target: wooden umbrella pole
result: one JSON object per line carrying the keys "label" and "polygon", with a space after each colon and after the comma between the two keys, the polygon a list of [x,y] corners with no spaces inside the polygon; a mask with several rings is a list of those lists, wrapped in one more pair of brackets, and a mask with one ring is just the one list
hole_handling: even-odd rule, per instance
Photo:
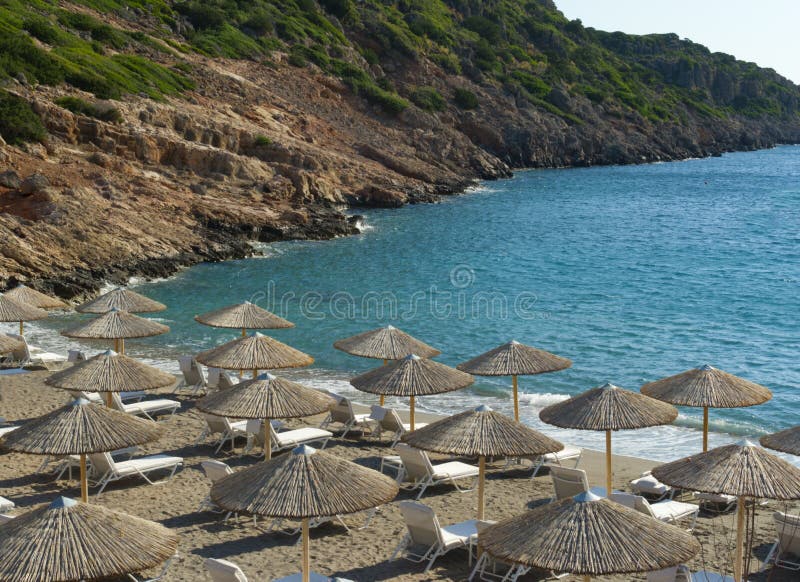
{"label": "wooden umbrella pole", "polygon": [[80,458],[80,468],[81,490],[81,500],[84,502],[88,502],[88,487],[87,472],[86,455],[81,453]]}
{"label": "wooden umbrella pole", "polygon": [[590,582],[591,580],[591,576],[587,575],[583,577],[584,582]]}
{"label": "wooden umbrella pole", "polygon": [[256,379],[258,375],[258,371],[257,369],[253,369],[252,372],[252,378],[255,379]]}
{"label": "wooden umbrella pole", "polygon": [[[385,395],[381,394],[380,397],[380,405],[382,408],[385,404]],[[388,361],[387,359],[383,359],[383,363],[384,367],[386,365]]]}
{"label": "wooden umbrella pole", "polygon": [[125,354],[125,339],[123,338],[121,339],[120,340],[120,354]]}
{"label": "wooden umbrella pole", "polygon": [[113,408],[113,397],[111,392],[106,392],[105,394],[105,398],[106,406],[109,408]]}
{"label": "wooden umbrella pole", "polygon": [[479,461],[479,472],[478,495],[478,505],[477,520],[484,520],[485,506],[485,482],[486,460],[485,456],[480,456]]}
{"label": "wooden umbrella pole", "polygon": [[606,430],[606,496],[609,497],[612,492],[612,443],[611,430]]}
{"label": "wooden umbrella pole", "polygon": [[20,336],[24,336],[24,323],[25,322],[21,321],[19,323],[19,334]]}
{"label": "wooden umbrella pole", "polygon": [[241,337],[246,337],[246,328],[242,328],[241,331]]}
{"label": "wooden umbrella pole", "polygon": [[513,398],[514,410],[514,417],[517,422],[519,422],[519,411],[518,388],[518,380],[517,375],[512,375]]}
{"label": "wooden umbrella pole", "polygon": [[415,430],[415,396],[411,394],[410,399],[410,427],[411,431]]}
{"label": "wooden umbrella pole", "polygon": [[736,519],[737,525],[736,544],[734,570],[734,578],[735,582],[744,582],[743,572],[744,552],[745,508],[746,498],[740,496],[737,500],[737,512]]}
{"label": "wooden umbrella pole", "polygon": [[704,406],[703,413],[703,452],[708,452],[708,440],[709,418],[709,408]]}
{"label": "wooden umbrella pole", "polygon": [[309,518],[303,518],[302,527],[303,548],[302,561],[302,582],[310,582],[310,551],[309,544],[310,546],[309,533]]}
{"label": "wooden umbrella pole", "polygon": [[265,419],[264,423],[264,452],[265,460],[271,459],[271,442],[270,419]]}
{"label": "wooden umbrella pole", "polygon": [[119,339],[116,338],[112,341],[114,341],[113,348],[115,352],[119,353]]}

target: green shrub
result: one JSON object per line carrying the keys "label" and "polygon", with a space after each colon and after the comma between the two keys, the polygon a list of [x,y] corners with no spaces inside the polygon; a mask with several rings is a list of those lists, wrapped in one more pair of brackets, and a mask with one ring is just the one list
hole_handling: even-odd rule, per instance
{"label": "green shrub", "polygon": [[255,138],[255,145],[261,147],[266,147],[271,145],[272,144],[272,140],[268,137],[263,135],[257,135]]}
{"label": "green shrub", "polygon": [[13,34],[0,34],[0,77],[14,76],[21,72],[31,81],[37,81],[44,84],[54,85],[63,81],[65,77],[64,68],[60,62],[49,53],[35,46],[31,39],[23,33]]}
{"label": "green shrub", "polygon": [[123,119],[122,114],[117,108],[109,106],[103,106],[90,103],[80,98],[73,96],[66,96],[54,100],[56,104],[74,113],[92,117],[104,121],[114,123],[120,123]]}
{"label": "green shrub", "polygon": [[466,89],[460,88],[455,88],[453,101],[460,109],[469,110],[476,109],[479,105],[478,97],[472,92]]}
{"label": "green shrub", "polygon": [[467,18],[463,21],[464,27],[476,33],[490,43],[497,44],[501,39],[501,30],[498,24],[482,16],[475,15]]}
{"label": "green shrub", "polygon": [[445,110],[446,106],[446,101],[439,91],[433,87],[426,86],[424,87],[419,87],[413,90],[410,96],[412,102],[422,109],[432,112]]}
{"label": "green shrub", "polygon": [[54,45],[60,42],[62,34],[48,19],[37,16],[33,16],[26,19],[23,23],[23,29],[27,30],[33,37],[46,44]]}
{"label": "green shrub", "polygon": [[44,140],[47,134],[40,118],[31,108],[30,104],[25,100],[0,89],[0,133],[6,142],[17,145],[23,142]]}
{"label": "green shrub", "polygon": [[288,59],[288,63],[294,67],[303,68],[307,66],[308,62],[305,56],[299,52],[290,52]]}

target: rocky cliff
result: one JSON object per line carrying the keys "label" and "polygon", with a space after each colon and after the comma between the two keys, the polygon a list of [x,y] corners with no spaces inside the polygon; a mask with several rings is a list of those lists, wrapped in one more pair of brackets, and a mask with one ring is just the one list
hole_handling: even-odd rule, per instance
{"label": "rocky cliff", "polygon": [[567,20],[548,2],[380,1],[255,1],[242,8],[234,1],[194,2],[7,2],[0,10],[0,23],[12,31],[0,40],[0,77],[6,78],[0,97],[0,287],[23,280],[68,298],[94,291],[103,280],[122,282],[132,275],[163,276],[194,262],[247,256],[251,241],[333,237],[356,232],[356,219],[346,209],[434,201],[438,196],[458,192],[476,180],[509,177],[513,168],[630,163],[677,159],[800,141],[799,88],[775,73],[668,35],[641,37],[592,30]]}

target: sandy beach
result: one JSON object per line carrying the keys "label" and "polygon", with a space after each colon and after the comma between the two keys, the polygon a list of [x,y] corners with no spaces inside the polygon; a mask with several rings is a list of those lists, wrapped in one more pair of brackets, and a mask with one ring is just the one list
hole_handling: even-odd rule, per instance
{"label": "sandy beach", "polygon": [[[164,437],[142,449],[141,454],[165,453],[184,457],[184,466],[170,482],[153,487],[136,478],[112,484],[98,500],[92,494],[91,502],[162,523],[180,535],[179,556],[171,565],[165,580],[209,580],[202,563],[206,557],[227,558],[240,566],[250,580],[268,580],[300,571],[299,536],[265,532],[265,519],[256,526],[246,517],[223,524],[220,514],[197,510],[211,487],[199,464],[207,458],[217,458],[236,468],[259,462],[255,456],[240,456],[240,448],[232,455],[228,450],[214,457],[211,445],[192,445],[205,426],[194,409],[194,398],[179,394],[182,406],[177,415],[158,419],[164,430]],[[470,572],[465,551],[456,550],[437,560],[430,573],[422,574],[423,566],[403,560],[389,561],[390,555],[406,531],[396,502],[413,496],[403,490],[394,502],[382,507],[367,529],[355,529],[363,523],[363,514],[345,518],[352,531],[332,522],[312,530],[311,562],[313,571],[359,581],[384,580],[412,581],[435,580],[466,580]],[[52,476],[34,474],[42,459],[31,455],[0,452],[0,495],[16,502],[15,515],[50,501],[58,495],[79,496],[78,481],[54,481]],[[498,520],[516,515],[546,501],[552,496],[552,485],[546,470],[531,481],[529,470],[505,470],[503,461],[490,465],[487,487],[486,518]],[[34,371],[25,374],[0,377],[0,415],[12,422],[38,416],[66,403],[67,393],[44,385],[48,371]],[[693,569],[724,570],[731,564],[733,513],[716,516],[701,512],[695,532],[704,549],[689,565]],[[421,501],[435,510],[442,525],[475,518],[476,493],[457,493],[451,486],[430,488]],[[387,444],[352,433],[345,438],[331,439],[327,451],[377,470],[381,456],[391,454]],[[775,537],[771,515],[774,510],[787,511],[786,503],[772,503],[758,509],[753,570],[758,569]],[[627,482],[655,465],[651,461],[620,456],[615,457],[614,487],[627,490]],[[603,484],[603,454],[586,450],[579,466],[587,471],[591,485]],[[797,579],[797,573],[779,569],[751,576],[751,580],[786,582]],[[597,578],[610,581],[645,580],[644,575]],[[547,574],[531,572],[522,580],[545,580]],[[318,425],[320,418],[312,418],[306,424]],[[294,420],[290,426],[305,424]]]}

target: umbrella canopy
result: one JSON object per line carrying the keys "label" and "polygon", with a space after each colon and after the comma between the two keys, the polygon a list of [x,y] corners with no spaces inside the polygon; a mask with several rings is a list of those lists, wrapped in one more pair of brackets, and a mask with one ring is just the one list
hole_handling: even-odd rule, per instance
{"label": "umbrella canopy", "polygon": [[518,375],[533,375],[563,370],[572,366],[571,360],[550,353],[512,340],[457,366],[461,370],[475,375],[488,376],[512,376],[515,420],[519,421],[519,410],[517,380]]}
{"label": "umbrella canopy", "polygon": [[155,422],[138,418],[82,399],[76,399],[65,406],[47,414],[29,421],[6,435],[0,444],[10,450],[32,454],[60,456],[71,455],[81,455],[81,483],[82,497],[85,502],[88,497],[85,458],[86,454],[112,451],[146,443],[158,439],[162,431]]}
{"label": "umbrella canopy", "polygon": [[76,307],[76,311],[83,313],[103,314],[114,309],[131,313],[145,313],[162,311],[166,309],[165,305],[159,302],[155,301],[133,291],[119,287],[82,304]]}
{"label": "umbrella canopy", "polygon": [[265,372],[252,380],[243,381],[229,389],[211,394],[199,400],[196,405],[199,410],[215,415],[234,418],[259,419],[297,418],[319,414],[328,410],[336,403],[335,399],[325,393]]}
{"label": "umbrella canopy", "polygon": [[595,576],[653,571],[681,564],[696,555],[702,549],[692,535],[672,525],[665,524],[648,516],[588,492],[575,497],[548,504],[489,527],[478,538],[479,544],[488,554],[501,560],[557,572],[567,572],[587,576]]}
{"label": "umbrella canopy", "polygon": [[19,284],[14,288],[6,292],[4,296],[13,300],[45,310],[66,308],[67,304],[59,299],[40,292],[23,284]]}
{"label": "umbrella canopy", "polygon": [[134,359],[111,350],[107,350],[85,361],[77,363],[71,367],[56,373],[46,379],[45,383],[54,387],[73,391],[96,392],[120,392],[142,390],[152,390],[173,385],[176,381],[174,376]]}
{"label": "umbrella canopy", "polygon": [[197,355],[197,361],[208,366],[226,369],[247,369],[256,370],[300,367],[310,365],[314,361],[312,357],[279,341],[259,333],[256,333],[234,340],[212,349],[204,351]]}
{"label": "umbrella canopy", "polygon": [[368,358],[388,360],[397,360],[414,353],[424,358],[430,358],[440,355],[440,351],[420,341],[399,329],[391,325],[369,331],[344,339],[337,341],[333,344],[335,348],[350,354]]}
{"label": "umbrella canopy", "polygon": [[308,446],[300,446],[286,454],[236,472],[215,482],[211,490],[211,499],[221,507],[233,511],[240,511],[269,517],[297,519],[332,516],[357,512],[389,502],[396,496],[399,490],[397,483],[381,473]]}
{"label": "umbrella canopy", "polygon": [[100,316],[72,327],[61,332],[65,337],[84,339],[119,339],[149,337],[166,333],[170,331],[169,327],[148,319],[137,316],[127,312],[112,308],[111,310]]}
{"label": "umbrella canopy", "polygon": [[196,321],[205,325],[222,328],[232,328],[245,330],[250,329],[269,329],[292,328],[294,324],[250,302],[227,306],[217,310],[195,316]]}
{"label": "umbrella canopy", "polygon": [[569,368],[572,364],[571,360],[556,355],[512,340],[457,366],[458,369],[475,375],[490,376],[532,375],[563,370]]}
{"label": "umbrella canopy", "polygon": [[731,408],[746,407],[761,404],[771,399],[772,395],[768,389],[758,384],[738,377],[708,365],[704,365],[642,386],[640,392],[654,398],[677,405],[703,408],[703,451],[708,451],[708,440],[709,408]]}
{"label": "umbrella canopy", "polygon": [[361,391],[375,394],[411,397],[411,415],[410,422],[412,430],[414,429],[414,413],[415,397],[443,393],[461,389],[471,384],[474,380],[471,375],[426,358],[411,353],[399,360],[377,368],[351,379],[350,384]]}
{"label": "umbrella canopy", "polygon": [[399,490],[398,484],[385,475],[308,446],[300,446],[287,454],[234,473],[215,482],[211,489],[210,498],[221,507],[231,511],[244,511],[252,514],[272,517],[302,519],[303,560],[302,569],[302,581],[308,582],[310,574],[309,519],[353,513],[381,505],[394,499]]}
{"label": "umbrella canopy", "polygon": [[70,582],[82,580],[97,580],[115,577],[148,569],[163,563],[175,553],[179,538],[162,525],[95,505],[90,505],[62,497],[48,505],[19,516],[0,527],[0,580],[8,582]]}
{"label": "umbrella canopy", "polygon": [[46,311],[37,307],[17,301],[4,295],[0,295],[0,322],[14,322],[33,321],[46,318],[48,315]]}
{"label": "umbrella canopy", "polygon": [[665,484],[684,489],[696,491],[762,499],[789,500],[800,499],[800,470],[782,459],[757,446],[750,441],[744,440],[656,467],[652,471],[653,476]]}
{"label": "umbrella canopy", "polygon": [[517,422],[484,405],[471,410],[437,421],[403,436],[403,441],[415,448],[438,453],[460,455],[479,458],[478,520],[483,519],[485,506],[484,491],[486,457],[514,457],[537,456],[562,450],[564,445],[539,432]]}
{"label": "umbrella canopy", "polygon": [[744,550],[746,498],[789,500],[800,500],[800,469],[758,447],[748,440],[737,443],[716,448],[709,451],[656,467],[652,471],[653,476],[663,483],[675,487],[703,492],[737,496],[737,529],[734,568],[734,581],[741,582],[746,579]]}
{"label": "umbrella canopy", "polygon": [[14,338],[4,334],[0,334],[0,354],[4,354],[10,352],[19,348],[22,346],[22,342]]}
{"label": "umbrella canopy", "polygon": [[769,435],[761,437],[760,442],[764,447],[786,453],[796,455],[800,455],[800,425],[792,428]]}
{"label": "umbrella canopy", "polygon": [[540,419],[546,423],[559,427],[585,430],[606,431],[606,488],[609,493],[612,489],[612,464],[611,431],[636,429],[672,423],[677,417],[678,413],[676,408],[664,402],[607,383],[602,386],[587,391],[562,402],[544,408],[540,413]]}

